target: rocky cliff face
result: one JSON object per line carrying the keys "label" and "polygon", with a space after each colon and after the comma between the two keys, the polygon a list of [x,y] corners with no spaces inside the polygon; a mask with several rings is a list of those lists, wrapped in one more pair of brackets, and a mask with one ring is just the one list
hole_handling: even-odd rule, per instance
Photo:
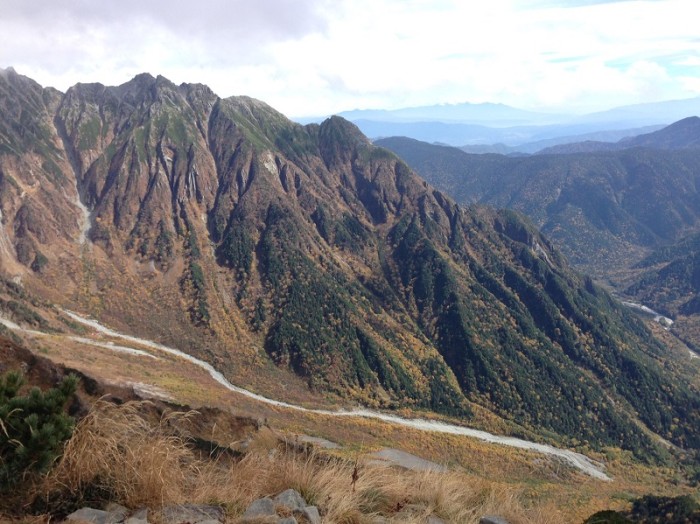
{"label": "rocky cliff face", "polygon": [[462,208],[420,179],[392,153],[372,146],[355,126],[336,116],[319,125],[299,126],[261,102],[246,97],[221,99],[203,85],[179,85],[144,74],[119,87],[80,83],[63,94],[45,89],[9,70],[0,75],[0,166],[3,273],[50,299],[136,331],[155,336],[207,360],[238,381],[264,389],[289,370],[313,388],[378,406],[414,406],[467,417],[477,404],[533,430],[601,445],[615,444],[639,451],[654,447],[631,417],[682,445],[697,446],[698,392],[660,371],[665,351],[633,317],[620,310],[606,294],[569,270],[564,260],[532,226],[513,213]]}

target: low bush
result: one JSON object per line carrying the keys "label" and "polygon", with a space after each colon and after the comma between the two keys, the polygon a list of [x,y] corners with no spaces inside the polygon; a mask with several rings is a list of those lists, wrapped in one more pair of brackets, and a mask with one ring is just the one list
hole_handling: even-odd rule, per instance
{"label": "low bush", "polygon": [[58,387],[42,391],[38,388],[33,388],[25,395],[20,394],[24,383],[23,375],[16,372],[9,372],[0,378],[0,489],[6,491],[23,482],[30,474],[45,472],[61,452],[65,441],[72,435],[74,420],[65,413],[65,406],[77,388],[77,378],[72,375],[65,378]]}

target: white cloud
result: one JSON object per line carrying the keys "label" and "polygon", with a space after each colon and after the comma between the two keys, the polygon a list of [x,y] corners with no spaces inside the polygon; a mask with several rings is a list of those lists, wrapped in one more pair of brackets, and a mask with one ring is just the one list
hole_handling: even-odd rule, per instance
{"label": "white cloud", "polygon": [[679,66],[694,67],[700,67],[700,56],[689,56],[673,61],[673,65]]}
{"label": "white cloud", "polygon": [[0,66],[12,66],[43,84],[65,88],[78,81],[100,81],[107,84],[122,83],[141,71],[164,75],[176,82],[204,82],[223,96],[241,93],[260,98],[290,115],[323,114],[360,107],[393,107],[449,102],[502,102],[521,107],[571,107],[598,109],[620,104],[700,95],[700,90],[691,66],[698,65],[694,0],[599,2],[585,0],[573,2],[497,0],[489,2],[402,0],[267,0],[249,1],[203,0],[199,2],[124,0],[117,2],[95,2],[87,0],[0,0]]}

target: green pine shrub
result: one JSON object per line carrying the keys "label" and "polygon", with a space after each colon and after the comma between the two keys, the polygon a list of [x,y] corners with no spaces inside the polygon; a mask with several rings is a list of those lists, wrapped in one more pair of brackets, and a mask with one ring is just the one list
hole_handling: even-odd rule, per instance
{"label": "green pine shrub", "polygon": [[43,391],[36,387],[31,389],[26,395],[20,394],[24,379],[20,372],[9,372],[0,377],[0,490],[6,490],[20,483],[28,474],[45,471],[60,453],[64,442],[71,436],[74,425],[74,419],[65,413],[65,405],[77,389],[77,378],[73,375],[64,378],[58,387]]}

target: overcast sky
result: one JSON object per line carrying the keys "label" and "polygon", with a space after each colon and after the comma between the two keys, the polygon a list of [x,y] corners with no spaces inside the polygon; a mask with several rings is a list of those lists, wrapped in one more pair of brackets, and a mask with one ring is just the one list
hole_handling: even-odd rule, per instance
{"label": "overcast sky", "polygon": [[351,109],[408,107],[441,103],[498,102],[526,109],[595,110],[641,102],[687,98],[700,95],[700,37],[697,0],[594,1],[590,0],[65,0],[0,0],[0,67],[12,67],[42,84],[65,90],[78,81],[120,85],[142,71],[163,75],[175,82],[202,82],[221,96],[248,95],[265,101],[289,116],[324,115]]}

